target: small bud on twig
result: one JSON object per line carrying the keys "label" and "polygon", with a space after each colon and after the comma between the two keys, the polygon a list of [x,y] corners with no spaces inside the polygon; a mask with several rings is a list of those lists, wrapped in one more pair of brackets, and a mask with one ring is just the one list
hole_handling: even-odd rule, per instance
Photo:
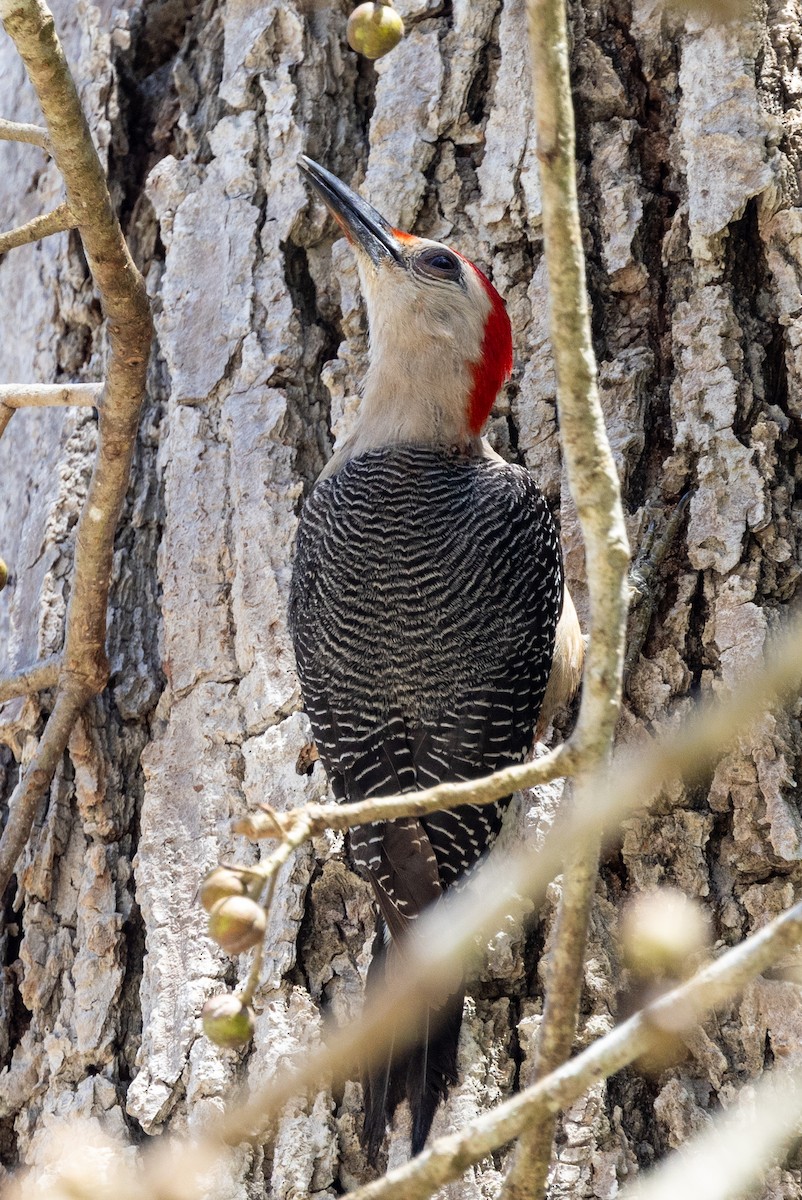
{"label": "small bud on twig", "polygon": [[234,956],[244,952],[259,944],[263,938],[266,928],[266,915],[264,909],[251,899],[244,896],[229,896],[218,901],[211,910],[209,922],[209,934],[227,954]]}
{"label": "small bud on twig", "polygon": [[219,866],[207,873],[200,886],[200,901],[205,910],[210,913],[216,904],[226,897],[246,895],[247,889],[242,876],[230,868]]}
{"label": "small bud on twig", "polygon": [[[697,903],[675,888],[665,887],[632,898],[623,912],[620,928],[624,962],[632,974],[632,986],[622,997],[622,1009],[626,1014],[646,1007],[679,981],[693,975],[710,943],[711,931],[707,917]],[[637,1059],[638,1069],[655,1076],[684,1058],[687,1052],[684,1034],[694,1024],[694,1013],[681,1005],[650,1019],[653,1036],[649,1050]]]}
{"label": "small bud on twig", "polygon": [[254,1027],[253,1011],[237,996],[230,994],[211,997],[204,1005],[201,1014],[204,1033],[216,1045],[226,1048],[235,1048],[248,1044],[252,1038]]}
{"label": "small bud on twig", "polygon": [[698,966],[698,959],[710,943],[711,933],[708,920],[700,906],[677,889],[666,887],[636,897],[627,906],[621,919],[621,938],[625,964],[639,980],[651,980],[663,978],[674,980],[685,978]]}

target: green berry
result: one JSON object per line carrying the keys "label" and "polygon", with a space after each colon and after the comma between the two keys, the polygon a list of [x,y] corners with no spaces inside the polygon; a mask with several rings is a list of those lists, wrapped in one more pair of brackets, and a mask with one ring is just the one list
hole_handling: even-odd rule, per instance
{"label": "green berry", "polygon": [[403,21],[399,15],[388,3],[374,3],[369,0],[361,4],[350,15],[347,26],[347,39],[351,48],[371,60],[377,59],[394,49],[404,35]]}
{"label": "green berry", "polygon": [[254,901],[244,896],[228,896],[216,902],[211,911],[209,921],[209,934],[226,953],[232,956],[240,954],[257,945],[263,939],[266,928],[266,915],[264,909]]}
{"label": "green berry", "polygon": [[204,1034],[216,1045],[226,1048],[237,1048],[248,1044],[252,1038],[254,1027],[253,1011],[235,995],[226,994],[212,997],[204,1004],[201,1015]]}
{"label": "green berry", "polygon": [[217,902],[227,897],[246,895],[246,888],[242,876],[237,872],[228,868],[218,866],[207,873],[200,886],[200,901],[206,911],[210,912]]}

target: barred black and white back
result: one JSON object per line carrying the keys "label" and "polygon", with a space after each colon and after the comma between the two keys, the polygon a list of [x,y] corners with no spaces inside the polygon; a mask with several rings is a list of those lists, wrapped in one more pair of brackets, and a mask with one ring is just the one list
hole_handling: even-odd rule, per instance
{"label": "barred black and white back", "polygon": [[[297,542],[290,615],[303,695],[320,754],[338,798],[352,800],[425,788],[442,781],[469,780],[523,759],[529,752],[552,661],[555,631],[562,604],[563,580],[559,542],[547,504],[526,470],[483,455],[419,446],[395,445],[358,455],[316,485],[303,510]],[[398,940],[420,911],[463,878],[495,841],[508,800],[354,831],[350,845],[355,866],[370,879],[390,934]],[[450,1015],[451,1034],[427,1100],[417,1114],[412,1150],[422,1148],[438,1100],[453,1075],[462,997]],[[405,1091],[396,1072],[368,1107],[369,1147],[374,1153],[385,1121]]]}

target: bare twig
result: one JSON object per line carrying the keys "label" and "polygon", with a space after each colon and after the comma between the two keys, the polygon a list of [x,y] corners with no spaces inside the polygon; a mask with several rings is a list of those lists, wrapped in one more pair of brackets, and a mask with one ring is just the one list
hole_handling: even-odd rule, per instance
{"label": "bare twig", "polygon": [[[244,1005],[251,1005],[255,993],[259,985],[261,972],[264,960],[264,951],[265,943],[263,938],[256,948],[246,981],[238,990],[239,997]],[[262,898],[262,905],[266,913],[270,914],[277,878],[277,869],[267,878],[267,886],[265,894]]]}
{"label": "bare twig", "polygon": [[[298,847],[314,835],[311,818],[301,816],[286,833],[281,832],[277,814],[269,810],[276,831],[282,839],[281,845],[267,859],[264,864],[260,864],[250,869],[249,874],[260,878],[267,886],[262,902],[265,910],[269,914],[275,889],[278,872]],[[264,938],[256,948],[245,983],[238,990],[241,999],[244,1004],[250,1005],[259,983],[264,957]]]}
{"label": "bare twig", "polygon": [[15,409],[3,403],[0,406],[0,438],[3,434],[14,413]]}
{"label": "bare twig", "polygon": [[764,1080],[742,1093],[734,1110],[719,1116],[703,1134],[620,1194],[622,1200],[674,1200],[678,1197],[730,1200],[749,1195],[763,1182],[764,1172],[799,1134],[802,1117],[802,1071],[790,1073],[770,1072]]}
{"label": "bare twig", "polygon": [[0,704],[17,697],[28,695],[54,687],[57,683],[60,667],[60,659],[57,655],[45,661],[4,678],[0,678]]}
{"label": "bare twig", "polygon": [[35,385],[0,385],[0,405],[5,405],[12,409],[26,407],[53,406],[99,406],[104,384],[98,383],[84,383],[80,384]]}
{"label": "bare twig", "polygon": [[[352,1200],[425,1200],[440,1186],[458,1178],[469,1167],[520,1134],[545,1112],[555,1115],[576,1100],[595,1083],[614,1074],[659,1044],[667,1027],[676,1033],[693,1026],[741,992],[749,982],[795,947],[802,935],[802,902],[713,962],[684,984],[666,994],[521,1093],[468,1123],[459,1133],[438,1139],[418,1157],[352,1193]],[[660,1199],[688,1194],[682,1189],[659,1191]],[[693,1194],[709,1196],[707,1189]]]}
{"label": "bare twig", "polygon": [[99,411],[99,446],[91,481],[76,533],[75,562],[66,625],[64,650],[55,708],[43,732],[34,760],[16,789],[7,824],[0,842],[0,893],[5,888],[29,834],[34,815],[68,739],[72,724],[89,698],[103,688],[109,673],[106,652],[106,619],[114,536],[128,481],[145,382],[152,332],[151,316],[144,283],[131,258],[115,214],[103,171],[49,10],[42,0],[0,0],[0,16],[22,59],[43,109],[51,150],[66,187],[67,204],[78,222],[86,256],[107,320],[110,346],[103,403]]}
{"label": "bare twig", "polygon": [[0,233],[0,255],[14,248],[37,241],[47,236],[75,228],[78,223],[67,204],[63,203],[49,213],[39,215],[23,225],[4,233]]}
{"label": "bare twig", "polygon": [[10,878],[17,860],[24,847],[37,812],[63,754],[75,722],[92,692],[74,687],[59,691],[55,704],[33,758],[10,798],[7,824],[0,842],[0,880],[7,882]]}
{"label": "bare twig", "polygon": [[[528,0],[527,6],[535,99],[535,117],[543,215],[544,249],[548,271],[550,331],[557,380],[561,443],[571,493],[576,505],[585,547],[591,616],[591,632],[580,713],[572,741],[579,758],[578,792],[584,797],[587,778],[609,757],[620,706],[628,593],[627,576],[629,553],[618,481],[598,395],[596,362],[592,343],[576,185],[574,121],[570,85],[565,0]],[[536,1063],[538,1075],[552,1070],[570,1054],[579,1007],[586,940],[598,868],[599,845],[588,842],[566,865],[555,937],[549,959],[544,1014],[539,1033]],[[546,1113],[521,1143],[502,1191],[503,1200],[531,1200],[544,1194],[555,1121]]]}
{"label": "bare twig", "polygon": [[[376,797],[354,803],[329,805],[311,804],[281,814],[273,811],[250,813],[235,825],[235,830],[253,839],[295,838],[296,827],[301,826],[301,835],[291,848],[327,830],[344,830],[360,825],[410,816],[418,817],[437,811],[451,809],[465,804],[484,805],[522,789],[539,786],[554,779],[571,775],[574,768],[574,757],[568,745],[563,745],[530,762],[502,769],[494,774],[473,781],[441,784],[415,792],[388,797]],[[284,843],[278,853],[286,854],[288,843]]]}
{"label": "bare twig", "polygon": [[[546,982],[543,1017],[539,1028],[534,1061],[534,1078],[545,1078],[569,1058],[575,1034],[584,973],[584,955],[598,872],[600,841],[598,836],[572,854],[565,863],[554,939],[546,964]],[[532,1120],[523,1135],[500,1193],[500,1200],[524,1200],[544,1193],[550,1164],[555,1126],[555,1113],[544,1108],[542,1115]],[[581,794],[584,804],[593,802],[587,776]]]}
{"label": "bare twig", "polygon": [[627,574],[629,551],[618,482],[598,394],[595,358],[592,345],[575,177],[574,126],[568,69],[567,33],[563,0],[529,0],[530,44],[535,85],[535,112],[543,213],[544,250],[549,274],[550,333],[557,377],[561,442],[571,494],[575,502],[585,545],[591,616],[590,642],[583,683],[583,700],[573,740],[577,748],[595,764],[608,753],[619,712],[628,593]]}
{"label": "bare twig", "polygon": [[0,119],[0,140],[19,142],[35,145],[49,153],[51,149],[47,130],[32,124],[12,122],[4,119]]}

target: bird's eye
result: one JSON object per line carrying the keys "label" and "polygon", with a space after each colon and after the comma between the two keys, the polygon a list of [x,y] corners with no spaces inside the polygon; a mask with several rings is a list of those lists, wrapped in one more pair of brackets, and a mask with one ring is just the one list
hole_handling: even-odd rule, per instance
{"label": "bird's eye", "polygon": [[442,249],[432,249],[424,251],[418,258],[417,265],[421,272],[439,279],[450,280],[458,280],[460,275],[460,267],[458,258],[449,251]]}

